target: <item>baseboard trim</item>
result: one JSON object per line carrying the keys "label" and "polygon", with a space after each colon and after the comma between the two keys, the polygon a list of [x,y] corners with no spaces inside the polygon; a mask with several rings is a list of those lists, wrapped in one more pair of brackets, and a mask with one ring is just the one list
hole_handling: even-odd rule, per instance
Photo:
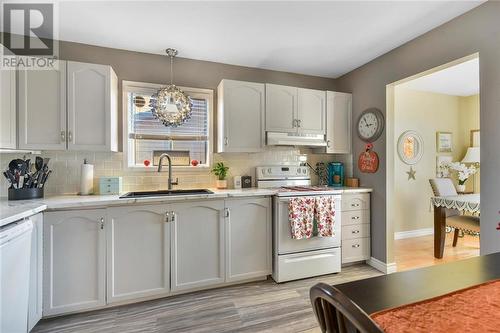
{"label": "baseboard trim", "polygon": [[430,228],[426,228],[413,230],[408,231],[396,232],[394,234],[394,239],[396,240],[410,238],[425,236],[434,234],[434,230],[431,226]]}
{"label": "baseboard trim", "polygon": [[368,261],[367,259],[367,264],[380,271],[386,274],[390,274],[396,272],[397,268],[396,263],[385,263],[373,257],[371,257]]}

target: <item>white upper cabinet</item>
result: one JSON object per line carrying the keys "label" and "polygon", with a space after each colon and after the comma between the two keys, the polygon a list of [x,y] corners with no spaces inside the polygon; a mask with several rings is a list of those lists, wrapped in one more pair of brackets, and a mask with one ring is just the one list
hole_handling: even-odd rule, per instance
{"label": "white upper cabinet", "polygon": [[266,131],[277,132],[297,132],[298,99],[298,88],[272,84],[266,84]]}
{"label": "white upper cabinet", "polygon": [[18,71],[18,108],[19,115],[18,124],[18,136],[19,140],[18,145],[19,149],[50,150],[66,150],[66,61],[59,61],[57,66],[59,70],[22,70]]}
{"label": "white upper cabinet", "polygon": [[173,213],[170,220],[172,237],[171,252],[171,290],[175,291],[198,288],[223,283],[225,279],[224,260],[224,200],[191,202],[168,205]]}
{"label": "white upper cabinet", "polygon": [[0,116],[1,120],[0,129],[0,148],[7,149],[17,149],[16,119],[16,71],[12,70],[0,70]]}
{"label": "white upper cabinet", "polygon": [[271,247],[271,198],[246,198],[244,199],[238,199],[226,200],[226,281],[231,282],[265,276],[271,274],[272,270],[271,257],[272,252]]}
{"label": "white upper cabinet", "polygon": [[230,80],[222,80],[218,87],[218,152],[257,152],[261,151],[265,143],[264,137],[265,111],[265,84]]}
{"label": "white upper cabinet", "polygon": [[351,153],[352,129],[351,130],[352,122],[352,95],[348,93],[333,92],[329,91],[327,93],[327,136],[326,134],[327,142],[326,153],[348,154]]}
{"label": "white upper cabinet", "polygon": [[299,132],[309,134],[325,134],[326,130],[325,124],[326,120],[325,114],[326,112],[326,91],[298,88],[298,114],[297,118],[298,124],[297,124]]}
{"label": "white upper cabinet", "polygon": [[43,303],[43,312],[44,316],[91,309],[106,305],[105,283],[106,279],[106,243],[104,226],[106,209],[96,209],[94,210],[44,212],[43,240],[44,246]]}
{"label": "white upper cabinet", "polygon": [[116,75],[110,66],[74,62],[58,61],[58,70],[19,71],[18,78],[18,101],[19,117],[18,128],[18,149],[54,150],[118,151],[118,137],[117,102],[118,84]]}
{"label": "white upper cabinet", "polygon": [[108,151],[117,151],[117,114],[116,110],[117,96],[117,79],[116,75],[110,66],[75,62],[69,61],[67,64],[67,100],[68,122],[67,137],[68,135],[68,149],[73,150]]}
{"label": "white upper cabinet", "polygon": [[170,290],[170,226],[166,218],[166,205],[146,205],[144,206],[135,206],[111,208],[107,209],[108,220],[106,225],[107,251],[107,303],[111,303],[144,297],[167,295]]}

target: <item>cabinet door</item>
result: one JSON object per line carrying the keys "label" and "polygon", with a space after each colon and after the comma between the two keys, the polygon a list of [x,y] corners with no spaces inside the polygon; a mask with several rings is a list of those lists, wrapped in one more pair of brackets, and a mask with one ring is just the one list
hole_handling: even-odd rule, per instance
{"label": "cabinet door", "polygon": [[30,331],[38,322],[42,317],[42,290],[43,258],[43,217],[42,212],[29,218],[33,221],[32,241],[31,246],[30,271],[29,303],[28,314],[28,331]]}
{"label": "cabinet door", "polygon": [[174,213],[171,223],[172,244],[171,249],[171,287],[173,291],[197,288],[217,284],[224,283],[224,203],[221,199],[216,201],[196,202],[190,202],[171,205],[171,209]]}
{"label": "cabinet door", "polygon": [[338,153],[347,154],[351,152],[351,143],[352,139],[351,135],[352,101],[352,94],[332,92],[328,91],[327,94],[327,143],[326,153]]}
{"label": "cabinet door", "polygon": [[9,149],[16,149],[17,146],[16,131],[16,71],[12,70],[0,70],[0,116],[1,120],[0,129],[0,148]]}
{"label": "cabinet door", "polygon": [[18,144],[20,149],[53,150],[66,150],[66,61],[58,61],[58,70],[22,70],[18,71],[18,105],[19,112],[18,133]]}
{"label": "cabinet door", "polygon": [[299,132],[309,134],[326,134],[326,129],[325,123],[326,121],[326,92],[317,90],[298,88],[298,108]]}
{"label": "cabinet door", "polygon": [[271,260],[271,206],[269,198],[252,198],[250,199],[242,199],[226,200],[227,215],[226,220],[226,281],[230,282],[258,277],[264,277],[272,273]]}
{"label": "cabinet door", "polygon": [[116,119],[112,119],[112,109],[116,103],[116,95],[111,93],[111,87],[112,71],[110,66],[75,62],[68,62],[67,76],[68,80],[68,149],[74,150],[109,151],[117,149],[112,149],[112,139],[115,135],[112,130],[112,126],[116,126]]}
{"label": "cabinet door", "polygon": [[105,259],[105,238],[104,223],[105,209],[90,210],[49,212],[44,215],[44,264],[43,289],[44,316],[90,309],[105,305]]}
{"label": "cabinet door", "polygon": [[149,296],[169,294],[170,284],[170,227],[166,220],[166,205],[147,205],[145,206],[138,206],[111,208],[107,210],[108,222],[106,226],[107,250],[107,299],[109,303]]}
{"label": "cabinet door", "polygon": [[218,117],[219,127],[218,152],[257,152],[261,151],[264,145],[265,101],[265,85],[258,83],[228,80],[223,80],[219,86],[218,91]]}
{"label": "cabinet door", "polygon": [[297,92],[299,90],[295,87],[284,86],[271,84],[266,84],[266,131],[287,132],[296,132],[297,130],[295,123],[297,116]]}

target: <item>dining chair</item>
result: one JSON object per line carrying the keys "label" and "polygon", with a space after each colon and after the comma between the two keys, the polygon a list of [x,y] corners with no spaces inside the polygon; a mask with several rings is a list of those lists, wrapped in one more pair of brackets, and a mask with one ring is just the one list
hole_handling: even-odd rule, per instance
{"label": "dining chair", "polygon": [[382,329],[360,308],[350,299],[336,288],[324,283],[319,283],[310,288],[310,299],[318,322],[323,333],[345,333],[353,331],[357,333],[383,333]]}
{"label": "dining chair", "polygon": [[[480,218],[476,216],[461,215],[460,211],[456,209],[446,209],[446,225],[454,229],[453,247],[457,246],[458,236],[460,231],[474,235],[479,235],[480,229]],[[435,178],[429,180],[432,190],[435,196],[454,196],[458,195],[454,185],[450,178]]]}

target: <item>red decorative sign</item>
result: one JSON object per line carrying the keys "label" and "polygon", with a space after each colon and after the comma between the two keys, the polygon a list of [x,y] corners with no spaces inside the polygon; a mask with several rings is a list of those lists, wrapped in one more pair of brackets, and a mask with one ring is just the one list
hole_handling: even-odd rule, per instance
{"label": "red decorative sign", "polygon": [[379,163],[379,159],[377,153],[372,150],[373,148],[373,144],[369,143],[365,145],[365,151],[360,154],[358,161],[358,167],[361,172],[366,173],[375,173],[378,169]]}

